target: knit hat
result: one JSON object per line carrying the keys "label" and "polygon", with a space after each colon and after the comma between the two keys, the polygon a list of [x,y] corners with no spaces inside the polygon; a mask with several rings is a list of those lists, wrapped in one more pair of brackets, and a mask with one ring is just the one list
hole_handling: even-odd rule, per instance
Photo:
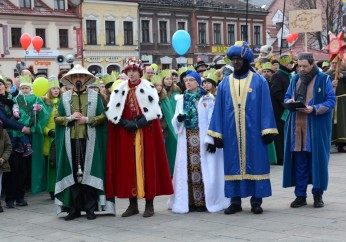
{"label": "knit hat", "polygon": [[189,77],[193,77],[198,83],[200,87],[201,85],[201,78],[200,76],[197,72],[189,70],[186,72],[186,77],[191,76]]}
{"label": "knit hat", "polygon": [[142,61],[140,59],[136,59],[134,56],[133,58],[129,58],[123,71],[127,76],[127,71],[131,69],[134,69],[138,71],[140,75],[141,78],[143,74],[143,68]]}
{"label": "knit hat", "polygon": [[292,59],[291,55],[287,54],[282,54],[279,59],[279,63],[282,65],[284,65],[289,64],[292,60]]}
{"label": "knit hat", "polygon": [[279,60],[275,59],[274,58],[271,62],[272,65],[277,64],[275,63],[280,64]]}
{"label": "knit hat", "polygon": [[244,41],[237,41],[233,46],[229,47],[226,53],[227,57],[231,60],[233,56],[238,56],[247,61],[250,63],[254,61],[254,56],[251,50],[248,46],[248,43]]}
{"label": "knit hat", "polygon": [[80,65],[78,64],[76,65],[75,65],[73,69],[72,69],[64,75],[61,79],[61,81],[65,86],[74,85],[72,82],[72,75],[77,74],[83,74],[87,76],[85,84],[86,85],[93,83],[96,79],[95,76],[86,69]]}
{"label": "knit hat", "polygon": [[298,54],[298,60],[314,60],[313,54],[310,52],[302,52]]}
{"label": "knit hat", "polygon": [[274,72],[272,69],[272,64],[269,62],[265,62],[267,63],[263,63],[262,66],[262,70],[268,70],[272,72],[273,74]]}
{"label": "knit hat", "polygon": [[265,45],[260,48],[260,53],[263,53],[267,55],[263,56],[263,58],[265,58],[270,59],[273,55],[273,47],[268,45]]}

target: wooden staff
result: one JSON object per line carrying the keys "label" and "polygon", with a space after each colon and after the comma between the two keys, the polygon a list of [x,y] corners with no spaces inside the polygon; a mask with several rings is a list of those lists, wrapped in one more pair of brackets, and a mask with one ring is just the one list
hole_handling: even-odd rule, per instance
{"label": "wooden staff", "polygon": [[339,76],[341,72],[341,60],[338,56],[334,57],[337,58],[337,63],[335,71],[334,80],[336,81],[336,85],[333,85],[334,92],[336,92],[337,84],[338,86]]}

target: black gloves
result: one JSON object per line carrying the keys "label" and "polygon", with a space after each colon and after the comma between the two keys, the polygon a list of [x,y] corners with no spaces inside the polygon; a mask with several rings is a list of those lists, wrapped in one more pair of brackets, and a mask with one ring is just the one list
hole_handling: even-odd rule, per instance
{"label": "black gloves", "polygon": [[148,122],[143,114],[137,121],[136,124],[138,129],[139,128],[143,128],[146,124],[147,126]]}
{"label": "black gloves", "polygon": [[69,127],[70,127],[74,126],[75,122],[75,120],[73,120],[67,123],[68,128]]}
{"label": "black gloves", "polygon": [[207,146],[207,150],[206,148],[207,152],[211,153],[215,153],[216,151],[216,146],[212,144],[208,144]]}
{"label": "black gloves", "polygon": [[177,117],[178,122],[183,122],[186,118],[186,114],[179,114]]}
{"label": "black gloves", "polygon": [[274,141],[274,139],[275,135],[273,134],[265,134],[267,135],[263,135],[262,137],[265,144],[267,145]]}
{"label": "black gloves", "polygon": [[213,137],[214,141],[214,143],[215,147],[219,148],[223,148],[223,140],[220,138]]}
{"label": "black gloves", "polygon": [[53,130],[49,130],[48,135],[50,137],[55,137],[55,131]]}

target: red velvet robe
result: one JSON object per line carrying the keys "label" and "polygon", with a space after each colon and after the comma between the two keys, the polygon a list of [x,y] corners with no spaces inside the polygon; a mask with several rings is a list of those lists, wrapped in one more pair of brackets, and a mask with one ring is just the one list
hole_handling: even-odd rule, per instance
{"label": "red velvet robe", "polygon": [[[135,137],[135,133],[129,132],[121,126],[108,122],[108,142],[106,170],[106,198],[109,199],[116,197],[121,198],[130,198],[137,195],[136,175],[135,148],[134,143]],[[143,139],[144,177],[145,199],[152,199],[156,196],[161,195],[169,195],[173,193],[173,188],[169,169],[167,156],[165,150],[161,128],[159,119],[154,119],[149,124],[142,128]],[[138,104],[135,94],[135,86],[139,84],[140,81],[133,85],[129,84],[131,89],[128,94],[122,116],[123,119],[131,120],[135,117],[141,115],[141,111]],[[132,96],[132,105],[130,102]]]}

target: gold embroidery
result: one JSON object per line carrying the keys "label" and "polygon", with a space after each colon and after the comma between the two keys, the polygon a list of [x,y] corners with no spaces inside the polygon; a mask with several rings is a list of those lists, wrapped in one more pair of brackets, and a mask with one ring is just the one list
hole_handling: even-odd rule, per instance
{"label": "gold embroidery", "polygon": [[270,174],[256,175],[248,174],[244,174],[242,175],[225,175],[224,178],[227,181],[246,180],[265,180],[270,179]]}
{"label": "gold embroidery", "polygon": [[249,87],[247,90],[250,94],[252,92],[252,88]]}
{"label": "gold embroidery", "polygon": [[263,135],[270,134],[278,134],[278,130],[275,128],[268,128],[270,129],[265,129],[261,131],[262,136]]}
{"label": "gold embroidery", "polygon": [[212,137],[218,138],[222,139],[222,134],[220,133],[209,130],[208,129],[207,134],[210,135]]}
{"label": "gold embroidery", "polygon": [[[238,86],[236,88],[234,76],[231,73],[230,80],[230,87],[231,95],[233,103],[235,120],[237,137],[238,143],[238,150],[240,165],[240,170],[242,178],[246,173],[246,134],[245,119],[246,101],[248,93],[247,90],[248,90],[254,73],[250,71],[246,78],[242,79],[237,82]],[[239,85],[241,89],[241,93],[237,94],[235,90],[239,90]]]}
{"label": "gold embroidery", "polygon": [[204,109],[205,108],[207,107],[207,103],[203,102]]}

